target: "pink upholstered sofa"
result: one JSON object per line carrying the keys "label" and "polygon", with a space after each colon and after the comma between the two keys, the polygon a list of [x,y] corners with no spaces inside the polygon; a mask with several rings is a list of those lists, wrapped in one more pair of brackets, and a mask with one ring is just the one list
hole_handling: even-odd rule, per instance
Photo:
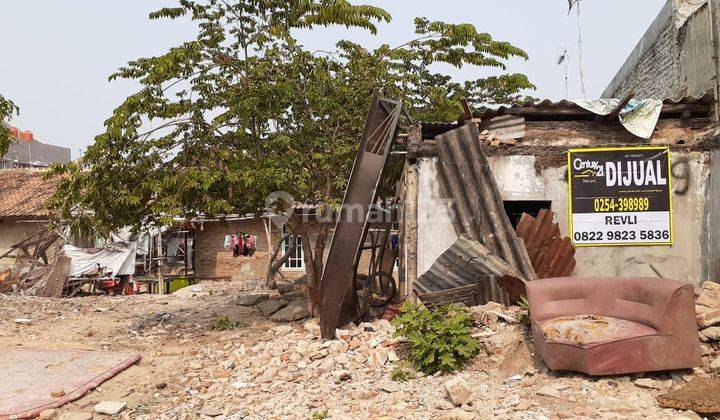
{"label": "pink upholstered sofa", "polygon": [[606,375],[688,368],[702,365],[694,305],[694,294],[692,286],[668,279],[654,278],[554,278],[528,282],[527,287],[536,350],[552,370],[578,371],[593,375]]}

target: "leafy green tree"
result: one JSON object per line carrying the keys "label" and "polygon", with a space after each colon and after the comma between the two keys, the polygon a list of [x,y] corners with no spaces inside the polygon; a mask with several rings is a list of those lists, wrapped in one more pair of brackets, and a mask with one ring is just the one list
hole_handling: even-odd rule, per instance
{"label": "leafy green tree", "polygon": [[8,120],[14,115],[19,115],[19,109],[12,101],[7,99],[0,95],[0,157],[4,155],[14,140],[9,128],[5,123]]}
{"label": "leafy green tree", "polygon": [[[504,60],[514,57],[527,58],[522,50],[478,32],[472,25],[455,25],[416,19],[417,38],[395,48],[385,45],[371,51],[348,41],[339,41],[334,52],[309,52],[292,37],[295,29],[334,25],[364,28],[376,34],[376,23],[391,20],[385,10],[341,0],[246,1],[216,0],[196,1],[180,0],[179,7],[167,8],[151,14],[151,19],[190,17],[198,23],[198,38],[171,49],[164,55],[131,61],[110,78],[127,78],[139,81],[143,89],[127,98],[106,122],[106,132],[98,135],[80,162],[54,168],[54,173],[65,175],[51,204],[59,219],[68,221],[73,230],[105,234],[125,226],[171,223],[174,217],[189,218],[202,214],[209,216],[263,211],[269,194],[284,190],[300,202],[335,204],[342,197],[372,91],[379,90],[387,96],[402,100],[417,119],[453,120],[460,114],[459,99],[465,97],[476,103],[512,103],[522,90],[533,87],[524,75],[512,74],[461,82],[435,69],[438,65],[494,67],[505,70]],[[288,224],[288,238],[302,237],[311,301],[316,301],[328,226],[292,216]],[[280,256],[277,248],[269,265],[269,283],[290,252]]]}

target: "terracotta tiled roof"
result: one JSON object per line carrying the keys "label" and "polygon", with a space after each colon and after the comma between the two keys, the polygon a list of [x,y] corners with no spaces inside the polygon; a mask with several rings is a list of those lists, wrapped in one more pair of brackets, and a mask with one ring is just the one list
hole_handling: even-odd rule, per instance
{"label": "terracotta tiled roof", "polygon": [[31,218],[47,216],[49,213],[45,206],[47,201],[55,191],[57,186],[57,180],[43,180],[44,171],[25,169],[11,169],[9,170],[0,170],[0,218],[7,217],[26,217]]}

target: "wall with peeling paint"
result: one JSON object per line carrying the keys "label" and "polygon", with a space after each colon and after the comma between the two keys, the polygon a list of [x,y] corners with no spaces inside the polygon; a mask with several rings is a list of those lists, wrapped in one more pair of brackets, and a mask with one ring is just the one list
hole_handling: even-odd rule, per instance
{"label": "wall with peeling paint", "polygon": [[[673,170],[673,203],[674,245],[670,247],[586,247],[577,249],[575,276],[657,276],[653,268],[663,276],[698,285],[711,276],[719,274],[720,238],[711,233],[720,231],[720,207],[714,204],[720,194],[720,161],[711,158],[718,152],[671,152]],[[563,235],[569,236],[567,178],[567,166],[536,169],[535,156],[490,156],[489,161],[504,200],[550,200]],[[436,158],[422,158],[418,162],[418,275],[424,273],[441,253],[449,247],[457,237],[453,228],[449,203],[444,199],[437,174]]]}

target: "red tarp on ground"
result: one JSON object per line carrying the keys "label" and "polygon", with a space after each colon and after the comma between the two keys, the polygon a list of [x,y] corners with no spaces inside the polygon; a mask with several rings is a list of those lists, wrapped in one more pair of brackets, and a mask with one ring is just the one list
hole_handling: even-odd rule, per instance
{"label": "red tarp on ground", "polygon": [[[141,356],[110,352],[79,350],[44,350],[12,347],[10,348],[0,348],[0,420],[11,418],[32,418],[38,416],[41,411],[62,406],[66,403],[77,399],[138,361]],[[62,391],[66,394],[60,397],[53,397],[51,393]]]}

